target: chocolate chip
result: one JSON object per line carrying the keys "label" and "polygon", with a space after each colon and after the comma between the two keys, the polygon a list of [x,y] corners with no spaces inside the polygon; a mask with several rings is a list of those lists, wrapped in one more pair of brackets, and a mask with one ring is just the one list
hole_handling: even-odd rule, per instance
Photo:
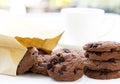
{"label": "chocolate chip", "polygon": [[33,51],[32,55],[36,54],[34,53]]}
{"label": "chocolate chip", "polygon": [[85,57],[88,58],[89,58],[89,54],[87,53],[85,53]]}
{"label": "chocolate chip", "polygon": [[100,52],[95,52],[95,53],[97,56],[101,56],[103,54]]}
{"label": "chocolate chip", "polygon": [[87,46],[90,48],[92,48],[93,44],[94,43],[89,43]]}
{"label": "chocolate chip", "polygon": [[54,72],[55,67],[52,67],[51,71]]}
{"label": "chocolate chip", "polygon": [[61,71],[66,71],[66,66],[64,64],[63,67],[62,66]]}
{"label": "chocolate chip", "polygon": [[116,52],[120,54],[120,51],[118,51]]}
{"label": "chocolate chip", "polygon": [[55,55],[59,57],[63,55],[61,53],[57,53],[59,54],[57,54]]}
{"label": "chocolate chip", "polygon": [[38,52],[37,54],[37,51],[36,51],[31,54],[37,56]]}
{"label": "chocolate chip", "polygon": [[64,53],[70,53],[72,52],[68,49],[63,49]]}
{"label": "chocolate chip", "polygon": [[95,44],[91,47],[95,48],[98,47],[98,44]]}
{"label": "chocolate chip", "polygon": [[60,62],[64,62],[66,60],[62,57],[60,57],[59,60]]}
{"label": "chocolate chip", "polygon": [[111,71],[107,69],[101,69],[100,72],[103,73],[109,73]]}
{"label": "chocolate chip", "polygon": [[108,62],[110,62],[115,63],[115,59],[113,58],[109,59]]}
{"label": "chocolate chip", "polygon": [[41,62],[36,63],[39,65],[37,66],[41,66]]}
{"label": "chocolate chip", "polygon": [[116,51],[116,48],[111,48],[110,52],[111,51],[112,52]]}
{"label": "chocolate chip", "polygon": [[63,71],[59,70],[58,73],[62,75],[63,75]]}
{"label": "chocolate chip", "polygon": [[93,44],[94,43],[89,43],[88,46],[90,48],[95,48],[99,46],[99,45],[103,45],[99,43],[95,43]]}
{"label": "chocolate chip", "polygon": [[18,68],[20,68],[20,65],[18,65]]}
{"label": "chocolate chip", "polygon": [[52,64],[54,65],[58,63],[57,59],[52,59],[51,61],[51,65]]}
{"label": "chocolate chip", "polygon": [[62,68],[61,69],[61,70],[58,71],[59,74],[63,74],[64,71],[66,71],[66,66],[64,64]]}
{"label": "chocolate chip", "polygon": [[46,63],[46,60],[42,61],[45,63]]}
{"label": "chocolate chip", "polygon": [[48,70],[52,68],[52,64],[50,62],[48,65],[47,63],[47,68]]}
{"label": "chocolate chip", "polygon": [[79,68],[75,68],[73,72],[74,72],[75,75],[78,71],[79,70],[81,69]]}

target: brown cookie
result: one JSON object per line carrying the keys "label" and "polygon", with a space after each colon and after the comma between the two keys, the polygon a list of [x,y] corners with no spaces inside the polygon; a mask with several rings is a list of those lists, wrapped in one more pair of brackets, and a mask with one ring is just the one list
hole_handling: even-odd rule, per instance
{"label": "brown cookie", "polygon": [[85,52],[85,57],[90,59],[91,60],[108,60],[112,58],[116,59],[120,59],[120,52],[116,51],[117,52]]}
{"label": "brown cookie", "polygon": [[84,57],[83,53],[77,50],[61,49],[57,49],[59,50],[55,50],[52,54],[52,57],[50,61],[47,66],[49,76],[56,80],[61,81],[74,81],[82,77],[83,73],[84,64],[83,61],[83,57]]}
{"label": "brown cookie", "polygon": [[42,54],[38,56],[37,57],[37,61],[33,66],[31,69],[32,72],[34,73],[38,73],[44,75],[48,76],[46,75],[48,75],[47,70],[47,64],[51,57],[50,55],[46,55]]}
{"label": "brown cookie", "polygon": [[17,75],[25,73],[26,71],[30,71],[29,70],[36,62],[36,57],[38,54],[38,50],[34,47],[29,47],[28,50],[19,64],[17,68],[17,73],[16,71]]}
{"label": "brown cookie", "polygon": [[98,41],[96,42],[92,42],[84,45],[83,48],[84,50],[89,51],[102,52],[107,51],[111,52],[116,51],[120,51],[120,43],[112,41]]}
{"label": "brown cookie", "polygon": [[110,79],[120,78],[120,71],[119,70],[117,71],[113,71],[105,70],[107,69],[97,71],[93,70],[86,69],[85,71],[85,75],[91,78],[98,79],[103,79],[101,80]]}
{"label": "brown cookie", "polygon": [[106,61],[102,61],[88,60],[86,62],[86,67],[91,70],[96,70],[107,69],[113,71],[120,70],[120,60],[116,60],[113,58],[111,59],[110,59]]}
{"label": "brown cookie", "polygon": [[74,57],[79,57],[83,60],[86,60],[86,57],[85,57],[83,52],[78,50],[71,49],[67,49],[66,48],[62,49],[58,49],[54,51],[51,53],[53,57],[55,55],[56,56],[57,54],[58,57],[63,54],[63,55],[67,55],[70,54]]}

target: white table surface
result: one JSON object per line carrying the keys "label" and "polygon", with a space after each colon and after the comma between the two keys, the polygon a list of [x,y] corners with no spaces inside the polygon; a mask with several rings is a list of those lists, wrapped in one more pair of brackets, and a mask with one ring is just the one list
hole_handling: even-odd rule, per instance
{"label": "white table surface", "polygon": [[[26,35],[24,34],[30,35],[27,32],[33,33],[33,29],[35,35],[36,31],[38,31],[43,28],[49,29],[53,28],[55,29],[60,28],[64,30],[65,28],[63,21],[62,23],[62,18],[60,14],[58,13],[49,13],[47,14],[30,14],[23,16],[17,17],[17,20],[15,16],[11,17],[8,16],[10,15],[4,16],[6,15],[1,15],[0,18],[1,18],[0,21],[1,28],[0,26],[1,31],[0,32],[1,34],[12,35]],[[72,82],[61,82],[55,81],[49,77],[44,76],[36,74],[27,73],[27,74],[22,75],[14,77],[5,75],[0,75],[0,80],[1,84],[34,84],[32,83],[37,84],[97,84],[120,84],[120,78],[116,79],[108,80],[97,80],[89,78],[84,75],[83,77],[76,81]],[[120,41],[120,16],[112,14],[108,14],[113,21],[113,29],[105,36],[100,38],[100,40],[111,40]],[[66,37],[62,38],[60,44],[63,44],[62,47],[70,47],[69,45],[67,46],[67,40],[64,40],[67,38],[64,38]]]}

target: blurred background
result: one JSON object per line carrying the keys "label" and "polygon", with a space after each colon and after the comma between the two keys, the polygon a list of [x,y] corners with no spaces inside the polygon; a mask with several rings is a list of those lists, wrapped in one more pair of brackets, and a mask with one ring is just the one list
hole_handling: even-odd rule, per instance
{"label": "blurred background", "polygon": [[1,12],[5,11],[3,12],[19,13],[36,13],[51,12],[61,12],[59,11],[63,8],[70,7],[82,7],[97,8],[101,8],[105,10],[105,12],[110,13],[115,13],[120,14],[120,0],[0,0],[0,12]]}

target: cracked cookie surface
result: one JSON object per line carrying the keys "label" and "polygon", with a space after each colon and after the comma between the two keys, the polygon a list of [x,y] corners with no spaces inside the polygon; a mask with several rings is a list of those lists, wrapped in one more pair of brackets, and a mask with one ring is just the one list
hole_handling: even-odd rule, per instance
{"label": "cracked cookie surface", "polygon": [[84,54],[81,52],[77,50],[62,49],[58,49],[54,51],[53,51],[51,60],[50,61],[47,66],[48,72],[49,76],[56,80],[61,81],[74,81],[80,78],[81,76],[82,78],[84,65],[83,59],[84,61]]}
{"label": "cracked cookie surface", "polygon": [[39,55],[35,58],[37,58],[36,62],[37,61],[32,67],[30,71],[33,71],[31,72],[36,73],[48,76],[47,69],[47,64],[49,60],[51,57],[51,55],[45,55],[41,54],[43,55]]}

